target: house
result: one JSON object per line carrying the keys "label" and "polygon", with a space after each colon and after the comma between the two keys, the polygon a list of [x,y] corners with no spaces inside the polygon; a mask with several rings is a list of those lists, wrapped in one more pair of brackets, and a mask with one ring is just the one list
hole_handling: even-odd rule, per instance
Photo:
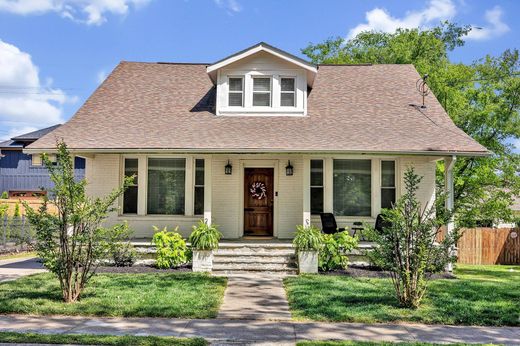
{"label": "house", "polygon": [[[60,124],[56,125],[14,137],[9,140],[0,143],[0,193],[7,192],[10,198],[36,198],[46,193],[46,191],[51,185],[51,181],[47,170],[43,165],[41,157],[38,153],[34,154],[27,154],[23,153],[23,149],[41,137],[60,127]],[[80,179],[84,177],[85,159],[76,156],[75,161],[75,175]],[[51,160],[56,157],[50,156]]]}
{"label": "house", "polygon": [[423,178],[418,194],[422,204],[431,204],[435,197],[435,173],[437,160],[447,161],[447,186],[453,185],[452,166],[458,156],[487,156],[487,150],[455,126],[435,97],[429,93],[423,101],[415,86],[420,77],[413,65],[315,65],[265,43],[260,43],[211,64],[121,62],[69,121],[25,148],[26,153],[53,152],[56,138],[63,138],[74,154],[86,158],[86,175],[90,195],[104,195],[121,184],[124,176],[136,175],[135,184],[127,190],[119,202],[119,212],[110,215],[109,223],[128,221],[138,237],[151,237],[153,224],[159,227],[179,225],[183,234],[188,235],[192,225],[200,219],[219,225],[224,237],[229,239],[251,236],[291,238],[297,224],[320,223],[318,214],[323,211],[333,212],[341,226],[357,221],[373,222],[382,208],[389,207],[403,192],[403,172],[412,165]]}

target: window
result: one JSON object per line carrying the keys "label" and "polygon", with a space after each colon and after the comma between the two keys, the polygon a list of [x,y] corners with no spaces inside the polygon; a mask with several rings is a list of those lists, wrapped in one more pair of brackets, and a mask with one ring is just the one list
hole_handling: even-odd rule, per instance
{"label": "window", "polygon": [[341,216],[371,216],[371,160],[334,160],[333,166],[333,210],[336,215]]}
{"label": "window", "polygon": [[323,168],[323,160],[311,160],[310,182],[310,186],[311,214],[318,214],[323,212],[324,188],[323,183],[324,179]]}
{"label": "window", "polygon": [[395,169],[395,161],[381,161],[381,208],[392,208],[395,203],[396,199]]}
{"label": "window", "polygon": [[228,106],[233,107],[242,107],[243,105],[243,92],[244,86],[242,77],[230,77],[229,80]]}
{"label": "window", "polygon": [[42,166],[42,159],[41,154],[32,154],[31,157],[31,165],[34,166]]}
{"label": "window", "polygon": [[185,211],[185,164],[186,160],[182,158],[148,158],[148,183],[147,214],[183,215]]}
{"label": "window", "polygon": [[261,77],[253,77],[253,106],[262,106],[271,107],[271,78]]}
{"label": "window", "polygon": [[194,215],[204,215],[204,163],[205,165],[204,159],[195,159],[195,173],[194,196]]}
{"label": "window", "polygon": [[293,78],[281,78],[281,88],[280,105],[283,107],[294,107],[295,105],[295,79]]}
{"label": "window", "polygon": [[134,176],[133,183],[125,191],[123,195],[123,214],[137,214],[138,194],[138,181],[137,177],[138,171],[138,159],[134,158],[126,158],[124,161],[124,176],[129,177]]}

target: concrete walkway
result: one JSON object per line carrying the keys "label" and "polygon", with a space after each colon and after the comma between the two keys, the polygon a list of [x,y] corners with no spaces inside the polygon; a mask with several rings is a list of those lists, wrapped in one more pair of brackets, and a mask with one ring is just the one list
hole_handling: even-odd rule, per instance
{"label": "concrete walkway", "polygon": [[38,317],[34,316],[5,315],[0,317],[0,331],[48,333],[70,333],[124,335],[124,334],[187,337],[202,337],[216,345],[293,345],[300,340],[346,340],[369,341],[389,341],[393,342],[418,341],[438,343],[489,343],[511,345],[520,345],[520,328],[510,327],[498,328],[408,324],[369,324],[304,322],[284,321],[244,320],[215,319],[201,320],[142,318],[98,318],[55,316]]}
{"label": "concrete walkway", "polygon": [[24,276],[46,271],[45,270],[41,263],[34,257],[24,258],[20,258],[4,260],[0,260],[0,282],[14,280]]}
{"label": "concrete walkway", "polygon": [[251,275],[237,275],[228,277],[228,285],[226,289],[223,302],[218,315],[218,319],[238,319],[282,321],[291,319],[291,316],[281,276],[265,275]]}

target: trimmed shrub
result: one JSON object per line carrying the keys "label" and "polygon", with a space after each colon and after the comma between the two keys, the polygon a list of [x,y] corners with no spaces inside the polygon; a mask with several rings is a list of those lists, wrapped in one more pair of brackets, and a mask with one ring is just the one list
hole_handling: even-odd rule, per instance
{"label": "trimmed shrub", "polygon": [[182,236],[178,232],[178,227],[176,227],[174,231],[168,231],[166,226],[160,232],[158,228],[159,227],[153,226],[155,232],[151,242],[156,246],[157,250],[156,266],[161,269],[166,269],[176,267],[187,262],[188,258],[188,249],[185,241]]}
{"label": "trimmed shrub", "polygon": [[346,269],[349,263],[349,259],[346,253],[350,251],[356,247],[358,243],[358,238],[350,236],[349,231],[345,231],[332,234],[326,234],[322,235],[323,239],[323,245],[319,253],[319,268],[323,271],[328,271],[338,269]]}

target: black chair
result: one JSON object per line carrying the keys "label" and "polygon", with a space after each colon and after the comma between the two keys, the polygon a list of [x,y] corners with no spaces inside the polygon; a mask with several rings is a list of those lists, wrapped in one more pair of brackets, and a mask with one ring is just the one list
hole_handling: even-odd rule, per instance
{"label": "black chair", "polygon": [[339,232],[341,232],[345,230],[345,228],[338,228],[334,215],[331,213],[320,213],[320,215],[322,226],[322,232],[326,234],[333,234]]}
{"label": "black chair", "polygon": [[378,214],[376,218],[375,225],[374,227],[376,231],[381,232],[379,233],[383,232],[383,229],[386,228],[390,227],[393,225],[388,221],[384,220],[382,214]]}

